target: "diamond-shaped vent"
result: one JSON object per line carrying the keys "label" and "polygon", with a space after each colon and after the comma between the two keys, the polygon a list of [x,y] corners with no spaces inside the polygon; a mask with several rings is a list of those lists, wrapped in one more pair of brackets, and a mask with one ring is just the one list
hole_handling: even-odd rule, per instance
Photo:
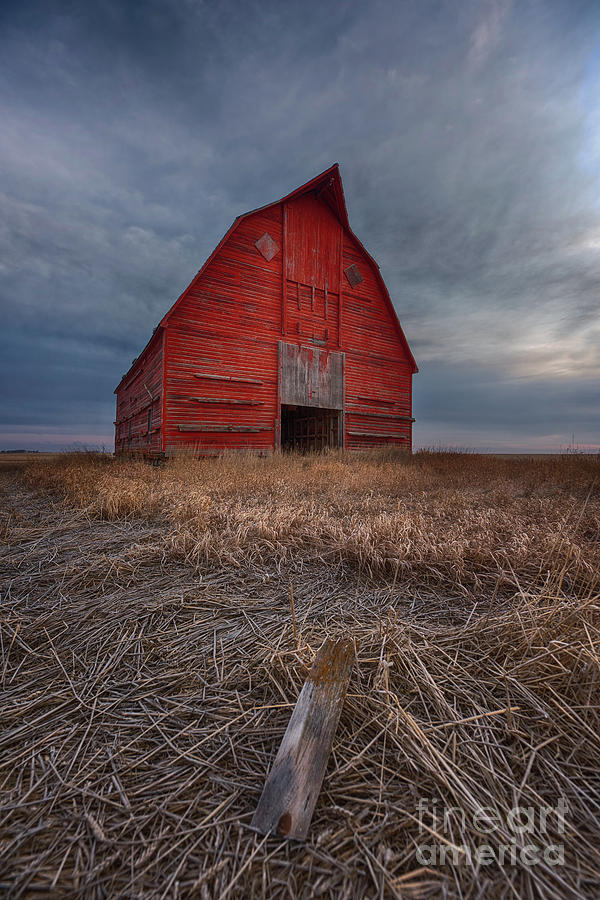
{"label": "diamond-shaped vent", "polygon": [[361,283],[362,283],[363,279],[358,268],[356,264],[352,264],[345,269],[344,272],[349,283],[353,287],[355,287]]}
{"label": "diamond-shaped vent", "polygon": [[280,248],[276,241],[272,238],[268,232],[265,232],[265,234],[255,242],[255,246],[261,254],[267,261],[271,261],[276,256],[280,249]]}

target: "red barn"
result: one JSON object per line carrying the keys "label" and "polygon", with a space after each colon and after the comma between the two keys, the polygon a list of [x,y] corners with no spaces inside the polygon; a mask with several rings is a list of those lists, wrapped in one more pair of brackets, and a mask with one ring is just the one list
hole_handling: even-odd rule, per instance
{"label": "red barn", "polygon": [[119,454],[171,455],[185,448],[209,455],[229,448],[267,452],[279,449],[315,450],[330,447],[361,449],[392,445],[412,450],[412,375],[418,370],[377,265],[350,229],[339,170],[337,164],[282,199],[238,217],[200,271],[158,325],[147,345],[117,387],[115,451]]}

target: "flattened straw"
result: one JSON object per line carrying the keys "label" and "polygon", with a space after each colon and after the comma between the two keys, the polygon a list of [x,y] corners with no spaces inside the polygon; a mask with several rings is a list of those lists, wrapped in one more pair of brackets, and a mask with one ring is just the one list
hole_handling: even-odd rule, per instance
{"label": "flattened straw", "polygon": [[297,644],[297,636],[296,619],[294,603],[293,588],[291,580],[289,583],[289,598],[291,611],[294,643]]}

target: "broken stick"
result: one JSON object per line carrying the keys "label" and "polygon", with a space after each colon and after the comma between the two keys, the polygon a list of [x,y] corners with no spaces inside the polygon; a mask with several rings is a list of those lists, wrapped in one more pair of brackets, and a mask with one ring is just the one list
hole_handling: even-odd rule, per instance
{"label": "broken stick", "polygon": [[266,781],[252,821],[252,827],[264,834],[272,834],[302,840],[306,837],[321,786],[347,688],[354,656],[354,646],[352,640],[328,638],[317,653],[313,664],[294,709],[275,760]]}

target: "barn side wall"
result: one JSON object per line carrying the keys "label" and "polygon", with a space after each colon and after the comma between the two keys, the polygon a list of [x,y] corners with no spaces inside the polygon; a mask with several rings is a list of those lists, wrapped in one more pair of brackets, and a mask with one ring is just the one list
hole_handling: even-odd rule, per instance
{"label": "barn side wall", "polygon": [[119,454],[159,454],[162,448],[163,372],[163,331],[158,330],[130,371],[127,377],[118,387],[116,393],[115,452]]}
{"label": "barn side wall", "polygon": [[[166,381],[165,452],[172,453],[185,448],[192,448],[203,454],[229,449],[273,450],[277,409],[277,350],[281,332],[283,244],[281,207],[277,206],[253,214],[242,220],[199,278],[184,294],[168,320],[166,362]],[[269,262],[254,245],[266,232],[278,243],[279,250]]]}

